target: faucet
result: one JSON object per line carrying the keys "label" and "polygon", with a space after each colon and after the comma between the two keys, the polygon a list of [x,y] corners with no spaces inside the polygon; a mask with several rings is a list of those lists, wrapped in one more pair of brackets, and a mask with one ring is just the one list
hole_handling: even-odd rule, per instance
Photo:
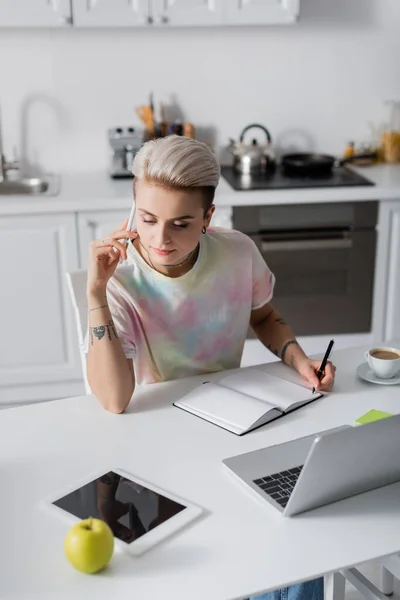
{"label": "faucet", "polygon": [[[3,151],[2,133],[1,118],[1,109],[0,111],[0,183],[6,179],[6,173],[10,170],[19,171],[20,167],[19,162],[15,156],[14,160],[10,162],[6,161]],[[16,151],[15,154],[16,156]]]}
{"label": "faucet", "polygon": [[4,166],[5,160],[3,154],[2,134],[1,121],[1,111],[0,113],[0,181],[1,183],[4,179],[4,171],[5,173]]}

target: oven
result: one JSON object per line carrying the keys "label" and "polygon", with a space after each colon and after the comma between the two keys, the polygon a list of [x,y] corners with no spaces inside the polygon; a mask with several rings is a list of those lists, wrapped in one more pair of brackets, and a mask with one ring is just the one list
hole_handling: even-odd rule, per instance
{"label": "oven", "polygon": [[273,305],[285,318],[297,335],[347,334],[371,331],[373,292],[377,230],[378,201],[348,202],[269,206],[239,206],[233,208],[233,228],[245,233],[253,239],[269,267],[276,277]]}

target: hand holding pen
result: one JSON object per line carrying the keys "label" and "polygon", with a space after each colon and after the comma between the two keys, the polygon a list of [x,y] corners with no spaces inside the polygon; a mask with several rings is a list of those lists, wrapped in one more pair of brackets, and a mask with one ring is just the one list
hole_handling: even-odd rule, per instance
{"label": "hand holding pen", "polygon": [[[334,339],[330,340],[329,344],[319,368],[316,374],[319,381],[321,381],[321,379],[323,375],[330,355],[334,344]],[[315,393],[315,387],[312,388],[312,393]]]}

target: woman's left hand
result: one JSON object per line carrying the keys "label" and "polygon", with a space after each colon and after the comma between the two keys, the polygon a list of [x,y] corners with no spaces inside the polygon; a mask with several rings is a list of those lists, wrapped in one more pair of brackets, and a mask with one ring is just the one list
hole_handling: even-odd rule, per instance
{"label": "woman's left hand", "polygon": [[321,360],[315,360],[307,359],[299,364],[297,369],[303,380],[309,382],[317,390],[327,392],[332,391],[335,376],[336,368],[330,361],[328,361],[324,370],[321,380],[318,380],[317,373],[321,364]]}

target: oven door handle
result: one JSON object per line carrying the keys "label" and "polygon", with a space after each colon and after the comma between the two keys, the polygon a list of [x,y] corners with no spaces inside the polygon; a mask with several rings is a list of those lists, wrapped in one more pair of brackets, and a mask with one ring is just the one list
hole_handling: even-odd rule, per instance
{"label": "oven door handle", "polygon": [[352,238],[333,238],[329,239],[323,239],[293,240],[272,240],[274,241],[261,240],[260,248],[262,252],[291,251],[312,250],[339,249],[348,249],[352,247],[353,243]]}

